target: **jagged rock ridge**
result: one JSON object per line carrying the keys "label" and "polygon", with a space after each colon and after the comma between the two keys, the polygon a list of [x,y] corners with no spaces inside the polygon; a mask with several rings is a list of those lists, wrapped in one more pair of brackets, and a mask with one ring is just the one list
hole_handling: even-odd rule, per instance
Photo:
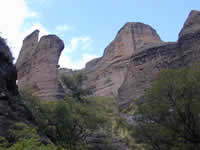
{"label": "jagged rock ridge", "polygon": [[16,66],[18,71],[18,85],[20,89],[26,88],[30,88],[34,90],[35,93],[43,99],[51,100],[58,99],[63,94],[59,92],[58,72],[57,67],[58,69],[58,61],[61,53],[64,48],[64,44],[62,40],[60,39],[55,35],[50,35],[44,36],[38,41],[39,32],[40,31],[36,30],[24,39],[22,48],[20,52],[20,54],[17,60]]}

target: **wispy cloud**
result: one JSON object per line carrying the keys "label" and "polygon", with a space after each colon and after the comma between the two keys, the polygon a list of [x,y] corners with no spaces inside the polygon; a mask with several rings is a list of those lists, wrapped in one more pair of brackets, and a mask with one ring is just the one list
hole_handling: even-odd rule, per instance
{"label": "wispy cloud", "polygon": [[2,36],[7,39],[8,43],[10,47],[14,57],[17,58],[22,45],[22,42],[25,37],[36,29],[38,29],[42,32],[40,32],[40,36],[44,35],[49,33],[41,23],[38,22],[40,21],[30,23],[26,26],[25,26],[27,18],[28,19],[34,19],[38,18],[38,14],[35,12],[31,10],[30,10],[25,1],[26,0],[3,0],[5,1],[1,1],[0,10],[0,16],[1,20],[0,27],[1,36]]}
{"label": "wispy cloud", "polygon": [[40,39],[43,35],[47,35],[51,33],[51,32],[46,29],[41,23],[37,22],[30,24],[25,28],[24,27],[24,32],[23,33],[24,37],[31,33],[35,30],[38,29],[40,32],[39,37]]}
{"label": "wispy cloud", "polygon": [[[90,36],[82,36],[80,37],[75,37],[71,39],[68,43],[68,45],[66,41],[66,47],[63,52],[60,58],[59,63],[61,67],[75,69],[80,69],[84,68],[86,63],[91,60],[97,57],[98,56],[87,53],[88,49],[91,49],[92,45],[92,38],[91,40]],[[84,53],[81,56],[81,58],[77,60],[76,61],[71,59],[70,55],[73,53],[78,53],[76,52]]]}
{"label": "wispy cloud", "polygon": [[60,66],[64,68],[68,68],[73,69],[75,70],[84,68],[86,63],[95,58],[97,58],[97,56],[96,55],[92,55],[87,53],[84,53],[81,58],[77,61],[73,61],[69,56],[63,53],[60,58],[59,63]]}
{"label": "wispy cloud", "polygon": [[1,1],[0,10],[0,16],[1,20],[0,27],[1,36],[5,37],[4,38],[8,39],[8,43],[10,46],[14,57],[17,57],[18,54],[20,49],[23,38],[23,34],[20,30],[24,22],[27,18],[32,18],[37,16],[37,13],[30,10],[29,9],[26,4],[24,0],[3,0],[5,1]]}
{"label": "wispy cloud", "polygon": [[[40,18],[40,14],[36,13],[37,12],[31,10],[27,5],[25,0],[5,0],[1,2],[0,9],[0,16],[1,20],[0,27],[0,35],[7,39],[8,43],[10,47],[14,57],[17,58],[22,45],[22,42],[25,37],[36,29],[40,29],[40,37],[44,35],[52,33],[45,27],[45,26],[41,24],[39,20]],[[85,63],[94,58],[98,56],[92,55],[87,52],[88,49],[91,49],[92,41],[92,39],[88,36],[78,36],[80,37],[75,37],[71,38],[71,40],[67,41],[69,42],[65,41],[66,48],[61,56],[59,63],[61,67],[65,67],[75,69],[80,69],[84,67]],[[82,57],[77,61],[72,60],[70,56],[72,52],[76,52],[81,50],[84,54],[80,56]],[[60,25],[56,27],[57,32],[65,32],[69,30],[70,29],[71,31],[71,28],[65,24],[64,25]],[[44,2],[48,2],[48,0],[41,0]]]}
{"label": "wispy cloud", "polygon": [[56,28],[56,32],[61,33],[68,31],[70,29],[68,25],[64,24],[62,25],[58,25]]}
{"label": "wispy cloud", "polygon": [[90,47],[92,43],[92,39],[88,36],[84,36],[86,37],[75,37],[70,40],[69,44],[66,45],[66,53],[70,53],[74,52],[78,50],[85,50],[90,48],[88,47]]}
{"label": "wispy cloud", "polygon": [[41,4],[48,4],[52,2],[54,0],[27,0],[30,2],[35,2]]}
{"label": "wispy cloud", "polygon": [[37,0],[42,3],[46,3],[50,1],[51,0]]}

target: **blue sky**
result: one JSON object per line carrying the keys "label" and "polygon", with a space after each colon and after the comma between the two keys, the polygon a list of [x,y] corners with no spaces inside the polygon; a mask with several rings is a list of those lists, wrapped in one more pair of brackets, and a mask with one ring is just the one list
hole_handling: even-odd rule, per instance
{"label": "blue sky", "polygon": [[11,47],[14,57],[17,58],[23,39],[35,29],[40,29],[40,36],[47,34],[57,34],[65,43],[65,48],[61,56],[60,63],[61,67],[77,69],[83,68],[86,62],[96,57],[102,56],[104,49],[114,38],[121,27],[127,22],[142,22],[151,25],[159,34],[162,40],[167,41],[176,41],[179,33],[191,9],[200,10],[200,0],[121,0],[46,0],[0,0],[1,3],[0,8],[0,16],[1,20],[0,27],[0,31],[2,36],[8,39],[8,42]]}

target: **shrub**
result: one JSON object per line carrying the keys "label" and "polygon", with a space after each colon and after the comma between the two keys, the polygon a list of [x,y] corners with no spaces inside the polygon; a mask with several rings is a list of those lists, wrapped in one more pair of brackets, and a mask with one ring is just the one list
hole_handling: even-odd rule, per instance
{"label": "shrub", "polygon": [[84,104],[82,101],[77,101],[71,97],[67,96],[64,100],[56,101],[45,101],[41,102],[38,97],[33,94],[29,91],[25,91],[21,94],[25,102],[28,107],[32,112],[35,118],[38,125],[38,131],[43,134],[50,138],[52,142],[59,146],[66,148],[75,150],[78,149],[86,149],[91,146],[87,142],[87,138],[93,135],[97,131],[102,130],[110,126],[109,116],[104,107],[98,104],[94,99],[90,99],[84,100]]}

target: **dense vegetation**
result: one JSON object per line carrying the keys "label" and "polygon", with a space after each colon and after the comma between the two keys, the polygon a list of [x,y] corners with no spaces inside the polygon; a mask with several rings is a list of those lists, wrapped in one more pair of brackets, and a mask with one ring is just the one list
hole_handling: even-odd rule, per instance
{"label": "dense vegetation", "polygon": [[[53,101],[45,102],[41,103],[40,101],[35,101],[35,96],[32,97],[28,94],[27,104],[33,113],[35,117],[38,124],[38,131],[43,134],[50,138],[52,142],[59,146],[71,149],[80,149],[76,147],[81,146],[81,149],[84,147],[88,147],[87,138],[91,136],[98,130],[102,130],[110,127],[111,123],[108,115],[106,111],[105,107],[97,104],[93,98],[87,100],[87,102],[83,103],[76,101],[68,96],[66,99],[57,102]],[[27,93],[23,93],[25,98]],[[30,99],[34,100],[30,104]]]}
{"label": "dense vegetation", "polygon": [[19,123],[15,125],[10,129],[9,138],[11,138],[17,142],[13,143],[8,142],[6,138],[1,137],[0,140],[0,149],[3,150],[66,150],[68,149],[60,148],[56,147],[55,145],[51,143],[52,144],[41,144],[41,140],[36,129],[28,126],[23,123]]}
{"label": "dense vegetation", "polygon": [[[117,113],[114,99],[107,97],[88,97],[88,94],[91,94],[90,90],[82,87],[83,80],[86,80],[82,73],[76,73],[73,77],[69,77],[63,76],[62,79],[67,88],[71,90],[69,94],[63,99],[58,101],[41,101],[40,98],[35,95],[33,91],[29,90],[21,91],[21,97],[24,101],[29,110],[31,111],[35,119],[36,123],[36,127],[29,127],[24,124],[18,124],[12,128],[10,133],[10,137],[14,143],[9,143],[5,139],[1,139],[0,143],[2,143],[1,148],[7,150],[26,150],[24,149],[33,150],[50,150],[48,149],[57,150],[85,150],[90,149],[94,146],[90,144],[91,139],[98,133],[104,134],[106,138],[104,142],[109,146],[109,140],[112,139],[113,129],[114,113]],[[11,147],[8,146],[11,144]],[[47,145],[45,144],[50,143]]]}
{"label": "dense vegetation", "polygon": [[143,100],[138,100],[136,103],[136,110],[133,117],[135,121],[134,125],[131,129],[133,137],[135,138],[137,143],[141,144],[146,150],[200,150],[200,67],[197,65],[189,69],[187,68],[183,68],[176,70],[172,70],[168,69],[161,72],[158,78],[153,85],[146,93]]}
{"label": "dense vegetation", "polygon": [[114,99],[107,97],[88,97],[91,91],[82,85],[86,78],[80,73],[75,74],[74,76],[62,77],[63,82],[69,90],[69,92],[64,99],[57,101],[42,101],[29,90],[21,91],[21,96],[36,120],[36,126],[31,127],[21,123],[14,125],[10,132],[9,136],[10,141],[4,138],[0,138],[0,149],[5,150],[87,150],[92,149],[91,139],[99,132],[105,134],[105,144],[107,144],[109,149],[116,149],[111,145],[113,136],[119,136],[125,143],[129,143],[130,148],[134,150],[200,150],[200,91],[200,68],[198,64],[190,68],[183,68],[175,70],[169,69],[161,71],[156,80],[151,88],[147,90],[143,98],[136,100],[126,109],[121,112],[127,116],[132,116],[133,120],[131,124],[127,124],[126,120],[119,115]]}

